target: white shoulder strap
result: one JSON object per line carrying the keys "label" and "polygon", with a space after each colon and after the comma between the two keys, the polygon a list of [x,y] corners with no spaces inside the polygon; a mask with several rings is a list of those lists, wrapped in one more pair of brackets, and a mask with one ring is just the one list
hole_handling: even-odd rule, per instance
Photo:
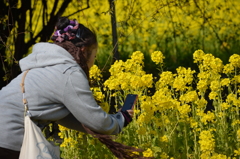
{"label": "white shoulder strap", "polygon": [[21,84],[20,84],[23,95],[23,103],[25,108],[24,115],[25,117],[27,110],[28,112],[28,103],[26,98],[25,97],[25,89],[24,84],[25,78],[27,74],[29,71],[30,70],[28,70],[24,72],[22,79]]}

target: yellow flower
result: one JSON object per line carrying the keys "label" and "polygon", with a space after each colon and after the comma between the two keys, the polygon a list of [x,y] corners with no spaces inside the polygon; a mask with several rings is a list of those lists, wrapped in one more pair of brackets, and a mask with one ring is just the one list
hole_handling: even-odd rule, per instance
{"label": "yellow flower", "polygon": [[161,137],[160,140],[162,142],[168,142],[168,137],[165,135]]}
{"label": "yellow flower", "polygon": [[225,78],[221,80],[221,85],[224,86],[229,86],[230,84],[230,79],[229,78]]}
{"label": "yellow flower", "polygon": [[190,124],[191,128],[192,128],[196,129],[198,126],[198,122],[197,122],[192,118],[190,118]]}
{"label": "yellow flower", "polygon": [[173,88],[174,88],[178,91],[184,91],[186,88],[186,83],[184,79],[185,78],[180,77],[176,77],[173,84]]}
{"label": "yellow flower", "polygon": [[190,91],[185,94],[181,95],[179,99],[181,100],[179,101],[186,102],[187,103],[196,101],[198,98],[197,92],[195,91]]}
{"label": "yellow flower", "polygon": [[166,154],[168,153],[163,152],[162,154],[161,152],[160,158],[163,159],[168,159],[170,157]]}
{"label": "yellow flower", "polygon": [[210,69],[211,67],[212,60],[213,62],[215,59],[215,57],[211,54],[205,54],[203,57],[203,69],[206,70]]}
{"label": "yellow flower", "polygon": [[151,149],[149,147],[147,150],[143,152],[143,156],[146,157],[153,157],[153,153]]}
{"label": "yellow flower", "polygon": [[158,89],[162,87],[166,87],[164,86],[168,85],[172,86],[174,79],[172,72],[168,71],[164,71],[166,72],[162,72],[162,75],[161,73],[160,78],[158,82],[156,82],[156,88]]}
{"label": "yellow flower", "polygon": [[224,67],[221,59],[217,58],[215,58],[215,59],[211,61],[210,66],[212,70],[214,73],[218,73],[222,72],[223,67]]}
{"label": "yellow flower", "polygon": [[[172,98],[171,94],[172,95],[170,91],[169,92],[168,88],[164,88],[160,89],[154,93],[154,95],[152,97],[152,103],[156,106],[156,110],[153,111],[155,111],[159,110],[160,111],[167,109],[172,109],[174,105],[172,102]],[[159,100],[160,99],[162,100]]]}
{"label": "yellow flower", "polygon": [[204,92],[207,90],[208,86],[207,85],[207,81],[205,80],[199,80],[197,84],[197,88],[199,91]]}
{"label": "yellow flower", "polygon": [[224,102],[219,105],[221,106],[223,110],[227,110],[230,106],[228,103]]}
{"label": "yellow flower", "polygon": [[133,53],[131,56],[131,59],[136,63],[143,64],[144,54],[142,52],[138,51],[134,52]]}
{"label": "yellow flower", "polygon": [[147,75],[143,75],[141,78],[141,87],[144,87],[151,88],[153,83],[153,79],[152,74],[145,74]]}
{"label": "yellow flower", "polygon": [[201,117],[200,121],[204,123],[206,126],[207,122],[216,122],[214,121],[215,117],[215,116],[213,112],[208,111],[206,115],[204,112],[201,116]]}
{"label": "yellow flower", "polygon": [[102,76],[101,72],[97,65],[93,65],[89,71],[89,75],[90,79],[100,80]]}
{"label": "yellow flower", "polygon": [[99,101],[103,101],[105,97],[105,96],[101,91],[99,87],[94,87],[92,88],[91,88],[93,92],[93,94],[96,100]]}
{"label": "yellow flower", "polygon": [[238,67],[236,68],[240,67],[240,55],[236,54],[234,54],[230,56],[229,61],[233,67]]}
{"label": "yellow flower", "polygon": [[145,114],[145,113],[149,115],[147,116],[153,116],[154,114],[153,115],[154,111],[154,108],[153,110],[154,103],[153,105],[152,101],[150,97],[146,97],[144,101],[140,102],[142,103],[141,106],[141,107],[144,112],[143,114]]}
{"label": "yellow flower", "polygon": [[186,117],[189,115],[187,114],[191,112],[191,108],[190,105],[186,104],[185,104],[181,106],[178,106],[177,108],[182,117]]}
{"label": "yellow flower", "polygon": [[206,107],[207,103],[207,102],[204,98],[200,98],[202,99],[198,99],[196,102],[195,100],[195,104],[197,104],[197,106],[199,109],[204,108]]}
{"label": "yellow flower", "polygon": [[207,72],[199,72],[197,76],[200,80],[205,80],[210,78],[210,74]]}
{"label": "yellow flower", "polygon": [[215,140],[213,134],[212,135],[211,131],[204,130],[200,132],[199,140],[200,148],[201,151],[204,155],[204,153],[209,154],[214,151],[215,145]]}
{"label": "yellow flower", "polygon": [[211,82],[210,87],[212,91],[218,91],[221,86],[219,81],[218,81],[215,80]]}
{"label": "yellow flower", "polygon": [[104,111],[108,113],[110,109],[110,105],[106,102],[104,102],[100,104],[101,107]]}
{"label": "yellow flower", "polygon": [[227,159],[227,156],[222,154],[213,153],[213,154],[210,159]]}
{"label": "yellow flower", "polygon": [[209,95],[209,99],[216,100],[218,96],[218,93],[216,92],[210,92]]}
{"label": "yellow flower", "polygon": [[[135,154],[139,155],[139,152],[135,151],[132,153]],[[139,147],[134,147],[137,148]]]}
{"label": "yellow flower", "polygon": [[156,64],[160,64],[158,63],[162,64],[163,63],[163,59],[165,58],[162,53],[161,51],[156,51],[152,53],[151,56],[152,61],[156,63]]}
{"label": "yellow flower", "polygon": [[240,75],[235,75],[232,79],[233,83],[235,84],[240,83]]}
{"label": "yellow flower", "polygon": [[238,124],[240,124],[240,120],[235,120],[232,122],[232,126],[234,126]]}
{"label": "yellow flower", "polygon": [[62,131],[64,131],[69,130],[69,129],[61,125],[57,125],[59,126],[59,130]]}
{"label": "yellow flower", "polygon": [[110,67],[109,72],[112,73],[110,74],[114,76],[116,74],[120,72],[124,69],[124,65],[123,67],[124,63],[122,60],[117,60],[117,62],[116,60],[112,66],[111,64],[111,69]]}
{"label": "yellow flower", "polygon": [[231,93],[229,94],[228,95],[226,101],[227,103],[232,104],[236,106],[240,106],[240,101],[236,96],[235,94]]}
{"label": "yellow flower", "polygon": [[193,54],[194,63],[202,62],[203,58],[203,56],[206,54],[201,50],[196,50]]}
{"label": "yellow flower", "polygon": [[240,154],[240,148],[236,149],[238,150],[234,150],[234,156],[239,156]]}
{"label": "yellow flower", "polygon": [[230,74],[234,72],[234,68],[232,64],[227,64],[224,66],[223,73],[227,74]]}
{"label": "yellow flower", "polygon": [[193,79],[193,74],[195,73],[194,69],[193,71],[189,68],[187,69],[183,67],[179,67],[175,70],[177,70],[177,76],[176,76],[173,84],[173,88],[176,88],[177,92],[178,90],[183,91],[186,89],[186,85],[189,84],[191,84]]}

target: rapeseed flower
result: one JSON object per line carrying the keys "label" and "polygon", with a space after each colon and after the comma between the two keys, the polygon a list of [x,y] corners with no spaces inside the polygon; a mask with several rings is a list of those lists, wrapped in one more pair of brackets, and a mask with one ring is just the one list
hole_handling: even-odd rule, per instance
{"label": "rapeseed flower", "polygon": [[190,127],[194,129],[196,129],[198,127],[198,123],[195,119],[191,118],[190,119]]}
{"label": "rapeseed flower", "polygon": [[93,65],[89,71],[89,76],[91,80],[99,80],[97,81],[101,80],[102,76],[101,71],[98,67],[97,65]]}
{"label": "rapeseed flower", "polygon": [[194,63],[197,63],[202,62],[203,58],[203,56],[206,54],[201,50],[196,50],[193,54]]}
{"label": "rapeseed flower", "polygon": [[151,60],[157,64],[162,64],[165,57],[163,55],[161,51],[156,51],[152,53],[151,56]]}
{"label": "rapeseed flower", "polygon": [[173,84],[174,78],[173,73],[169,71],[166,71],[161,73],[159,81],[156,82],[156,89],[160,89],[161,87],[165,87],[167,85],[172,86]]}
{"label": "rapeseed flower", "polygon": [[197,106],[198,109],[202,109],[206,107],[207,103],[207,101],[203,98],[201,98],[199,99],[194,102]]}
{"label": "rapeseed flower", "polygon": [[94,97],[97,101],[103,101],[105,97],[105,95],[104,95],[99,87],[92,87],[91,89],[93,93]]}
{"label": "rapeseed flower", "polygon": [[160,140],[162,142],[168,142],[168,137],[165,135],[161,137]]}
{"label": "rapeseed flower", "polygon": [[226,156],[226,155],[214,153],[210,158],[211,159],[231,159]]}
{"label": "rapeseed flower", "polygon": [[151,149],[149,147],[147,150],[143,152],[143,156],[146,157],[153,157],[153,153]]}
{"label": "rapeseed flower", "polygon": [[235,75],[232,79],[232,83],[236,84],[240,83],[240,75]]}
{"label": "rapeseed flower", "polygon": [[186,83],[183,77],[176,77],[173,84],[173,88],[177,89],[175,90],[178,91],[184,91],[187,87],[186,88]]}
{"label": "rapeseed flower", "polygon": [[204,125],[208,124],[210,122],[214,123],[215,122],[214,119],[215,121],[215,116],[213,112],[208,111],[207,113],[203,113],[199,114],[201,116],[200,120],[203,124],[204,122]]}
{"label": "rapeseed flower", "polygon": [[231,107],[230,106],[228,103],[224,102],[220,104],[220,105],[222,109],[222,110],[226,110]]}
{"label": "rapeseed flower", "polygon": [[228,78],[225,78],[221,80],[221,86],[229,86],[231,82],[232,81]]}
{"label": "rapeseed flower", "polygon": [[197,83],[197,89],[201,92],[205,92],[208,88],[208,81],[206,80],[199,80]]}
{"label": "rapeseed flower", "polygon": [[221,85],[219,81],[215,80],[213,81],[211,81],[210,87],[212,91],[218,91],[221,87]]}
{"label": "rapeseed flower", "polygon": [[188,117],[188,113],[192,112],[191,111],[191,109],[190,105],[186,104],[182,105],[177,107],[177,108],[182,118],[187,118]]}
{"label": "rapeseed flower", "polygon": [[240,156],[240,148],[236,149],[238,150],[234,150],[234,156]]}
{"label": "rapeseed flower", "polygon": [[203,65],[203,70],[208,70],[212,68],[211,66],[213,66],[211,64],[213,63],[211,62],[215,60],[215,57],[211,54],[206,54],[203,56],[203,60],[202,67]]}
{"label": "rapeseed flower", "polygon": [[213,91],[209,93],[209,99],[214,100],[218,99],[218,93]]}
{"label": "rapeseed flower", "polygon": [[211,70],[212,71],[215,73],[221,73],[224,67],[222,60],[218,58],[214,58],[216,59],[212,60],[210,64]]}
{"label": "rapeseed flower", "polygon": [[160,156],[161,159],[168,159],[170,157],[166,154],[168,153],[162,152]]}
{"label": "rapeseed flower", "polygon": [[144,54],[140,51],[136,51],[132,53],[134,54],[131,55],[131,58],[135,63],[144,64],[143,60],[144,58]]}
{"label": "rapeseed flower", "polygon": [[234,54],[230,56],[229,61],[232,66],[236,68],[239,68],[240,66],[240,55],[236,54]]}
{"label": "rapeseed flower", "polygon": [[184,103],[186,102],[187,103],[196,101],[198,98],[197,92],[195,91],[190,91],[184,94],[179,97],[179,100]]}
{"label": "rapeseed flower", "polygon": [[202,158],[207,158],[211,156],[209,155],[213,152],[214,152],[215,145],[215,141],[214,136],[211,132],[212,131],[204,130],[200,132],[199,141],[198,141],[200,145],[201,157]]}
{"label": "rapeseed flower", "polygon": [[234,66],[231,64],[226,64],[223,69],[223,73],[228,74],[232,74],[234,71]]}
{"label": "rapeseed flower", "polygon": [[175,88],[178,92],[178,90],[181,91],[185,91],[183,90],[187,89],[187,85],[192,83],[193,79],[193,75],[195,72],[195,71],[190,69],[190,68],[187,69],[183,67],[180,67],[176,69],[177,71],[177,73],[173,83],[173,88]]}

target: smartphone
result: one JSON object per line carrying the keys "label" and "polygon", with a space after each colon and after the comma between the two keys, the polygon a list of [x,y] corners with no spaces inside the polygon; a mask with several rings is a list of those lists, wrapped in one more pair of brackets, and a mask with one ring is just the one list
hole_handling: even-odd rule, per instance
{"label": "smartphone", "polygon": [[124,102],[124,104],[121,110],[122,111],[124,111],[132,109],[132,108],[135,104],[138,98],[138,95],[134,94],[128,94]]}

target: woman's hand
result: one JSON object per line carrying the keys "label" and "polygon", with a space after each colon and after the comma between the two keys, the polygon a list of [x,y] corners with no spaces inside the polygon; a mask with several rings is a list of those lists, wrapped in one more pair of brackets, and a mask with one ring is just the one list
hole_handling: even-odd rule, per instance
{"label": "woman's hand", "polygon": [[130,118],[133,118],[134,112],[134,110],[132,109],[128,110],[127,109],[128,114],[132,117]]}

